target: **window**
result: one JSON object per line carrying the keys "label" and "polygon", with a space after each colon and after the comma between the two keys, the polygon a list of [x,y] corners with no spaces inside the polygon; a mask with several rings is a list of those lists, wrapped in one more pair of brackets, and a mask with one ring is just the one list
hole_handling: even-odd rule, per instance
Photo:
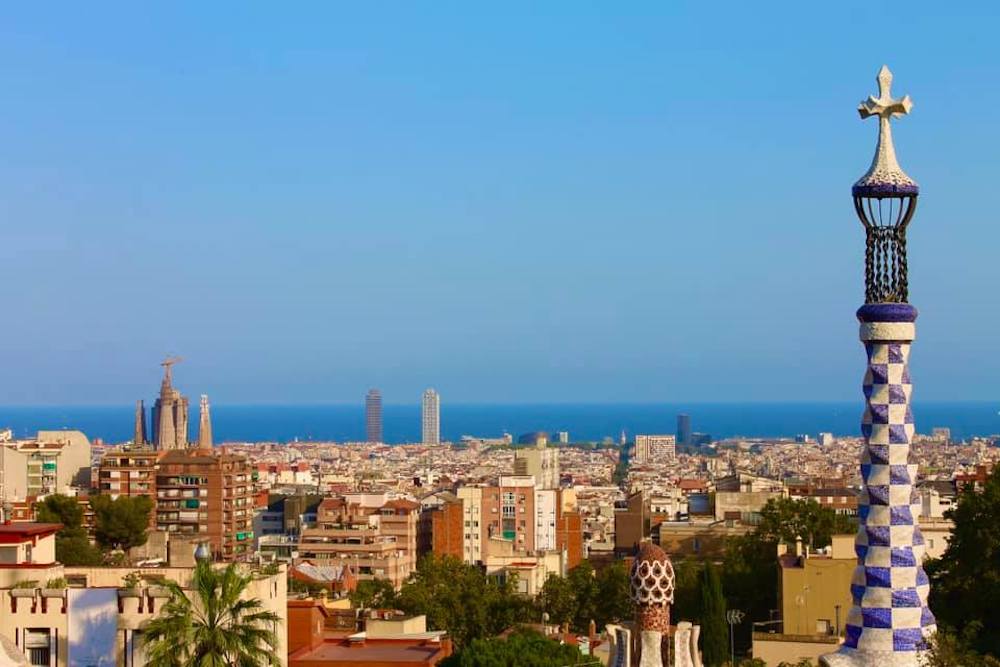
{"label": "window", "polygon": [[48,667],[50,663],[50,630],[47,628],[26,628],[24,635],[24,646],[27,651],[29,660],[32,665],[43,667]]}

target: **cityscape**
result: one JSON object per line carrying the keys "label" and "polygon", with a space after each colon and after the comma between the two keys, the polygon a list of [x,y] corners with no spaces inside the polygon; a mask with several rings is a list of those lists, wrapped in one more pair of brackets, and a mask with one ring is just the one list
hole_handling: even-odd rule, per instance
{"label": "cityscape", "polygon": [[[318,8],[314,17],[248,7],[244,17],[217,8],[128,10],[109,23],[71,10],[48,25],[26,8],[3,30],[12,64],[37,57],[38,78],[12,80],[11,123],[54,122],[67,146],[87,147],[87,105],[61,111],[25,94],[44,73],[107,110],[121,136],[78,169],[39,130],[37,159],[12,168],[8,223],[0,227],[0,255],[7,263],[0,391],[0,667],[570,667],[998,667],[1000,661],[1000,404],[995,401],[994,282],[969,277],[992,269],[996,237],[962,231],[956,263],[940,226],[985,214],[947,171],[986,173],[978,158],[940,167],[967,139],[935,148],[942,110],[972,78],[958,78],[959,62],[909,46],[845,56],[826,33],[858,26],[882,29],[907,8],[857,6],[856,12],[711,16],[713,8],[530,12],[481,10]],[[622,176],[620,152],[647,153],[644,141],[613,146],[637,126],[654,136],[660,114],[690,125],[691,169],[672,172],[671,197],[646,183],[645,154]],[[957,52],[985,54],[975,82],[995,78],[994,14],[915,17],[906,25],[925,42],[946,34]],[[649,66],[675,61],[705,101],[670,90],[642,94]],[[122,212],[89,233],[44,228],[46,218],[75,219],[102,209]],[[751,129],[768,115],[799,116],[806,109],[812,128],[790,118],[787,138]],[[759,59],[789,64],[789,85],[821,92],[783,92]],[[575,98],[598,77],[600,103],[581,120]],[[356,120],[352,131],[329,135],[328,114]],[[169,222],[192,203],[214,220]],[[90,257],[86,277],[75,276],[65,253]],[[123,178],[120,201],[105,200],[108,174]],[[26,254],[34,258],[39,282],[19,279]],[[134,147],[168,126],[157,153]],[[714,21],[727,37],[707,46],[704,26]],[[663,38],[671,22],[688,22],[692,34]],[[85,94],[75,80],[83,70],[99,75]],[[771,160],[782,150],[797,150],[794,166]],[[767,227],[793,208],[791,227]],[[519,116],[549,119],[529,131]],[[407,162],[412,184],[393,170]]]}

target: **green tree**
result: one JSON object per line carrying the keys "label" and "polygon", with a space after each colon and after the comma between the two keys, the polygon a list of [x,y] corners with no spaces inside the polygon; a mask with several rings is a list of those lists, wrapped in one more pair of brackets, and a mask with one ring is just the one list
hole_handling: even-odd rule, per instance
{"label": "green tree", "polygon": [[114,499],[106,495],[99,495],[91,498],[91,506],[94,512],[95,524],[95,537],[99,545],[107,549],[119,549],[124,551],[145,544],[153,505],[152,500],[146,496],[120,496]]}
{"label": "green tree", "polygon": [[59,523],[63,525],[63,531],[82,528],[83,518],[83,510],[77,498],[58,494],[53,494],[45,497],[41,502],[35,504],[35,512],[37,521],[44,523]]}
{"label": "green tree", "polygon": [[612,564],[598,571],[596,578],[598,606],[595,620],[599,629],[610,623],[633,619],[635,611],[630,592],[629,574],[623,561],[617,561]]}
{"label": "green tree", "polygon": [[397,602],[395,589],[390,580],[382,578],[378,578],[371,580],[365,580],[358,582],[356,589],[349,594],[350,601],[356,607],[362,609],[388,609],[395,608]]}
{"label": "green tree", "polygon": [[572,628],[578,632],[586,632],[591,620],[597,620],[604,602],[599,599],[598,583],[596,579],[593,567],[588,560],[583,560],[580,564],[570,570],[567,574],[567,580],[576,600],[574,615],[572,621]]}
{"label": "green tree", "polygon": [[540,610],[549,615],[549,622],[562,626],[567,623],[572,623],[576,615],[577,601],[573,590],[568,580],[554,573],[549,575],[536,599],[536,603]]}
{"label": "green tree", "polygon": [[53,493],[35,505],[36,520],[45,523],[60,523],[63,527],[57,532],[55,543],[56,559],[65,565],[74,566],[94,566],[102,564],[102,554],[90,541],[83,525],[83,510],[77,498]]}
{"label": "green tree", "polygon": [[675,586],[674,601],[671,614],[672,618],[697,620],[701,618],[702,612],[701,586],[704,563],[700,561],[691,559],[682,559],[673,563],[675,574]]}
{"label": "green tree", "polygon": [[729,661],[729,642],[727,625],[725,617],[726,603],[723,594],[721,582],[715,564],[707,562],[702,573],[701,592],[702,603],[701,626],[701,641],[703,661],[707,667],[719,667]]}
{"label": "green tree", "polygon": [[509,578],[503,581],[485,575],[480,569],[449,556],[441,557],[429,554],[420,560],[416,571],[402,587],[398,597],[398,607],[406,613],[426,614],[429,627],[447,631],[457,646],[463,646],[476,639],[496,635],[527,618],[531,607],[530,602],[516,593],[516,578]]}
{"label": "green tree", "polygon": [[944,515],[955,524],[946,550],[941,558],[927,563],[926,569],[931,580],[930,605],[940,625],[952,630],[974,627],[976,633],[962,636],[971,648],[980,653],[1000,656],[1000,616],[996,613],[1000,605],[1000,466],[996,466],[979,492],[968,486],[959,493],[957,504]]}
{"label": "green tree", "polygon": [[777,543],[763,538],[759,533],[754,532],[728,541],[721,574],[723,589],[729,607],[744,611],[746,616],[743,622],[734,628],[734,635],[737,652],[742,653],[751,646],[753,622],[771,620],[771,610],[778,609],[779,570],[776,557]]}
{"label": "green tree", "polygon": [[961,634],[956,634],[946,628],[941,628],[928,640],[928,651],[923,663],[925,667],[1000,667],[1000,660],[992,656],[986,655],[981,655],[971,648],[971,644],[982,631],[982,625],[977,621],[973,621],[964,627]]}
{"label": "green tree", "polygon": [[169,597],[157,616],[148,622],[144,630],[143,637],[149,667],[252,667],[275,666],[280,663],[276,652],[278,644],[277,627],[281,619],[276,613],[264,609],[260,600],[245,595],[252,578],[251,574],[241,574],[237,565],[231,564],[223,569],[216,569],[206,562],[199,562],[194,572],[189,592],[173,581],[165,581]]}
{"label": "green tree", "polygon": [[562,667],[572,665],[594,664],[593,659],[585,656],[574,646],[560,643],[533,631],[521,630],[513,633],[505,638],[477,639],[440,663],[441,667]]}
{"label": "green tree", "polygon": [[805,544],[813,548],[821,548],[829,545],[833,534],[855,533],[858,525],[852,518],[838,514],[833,510],[809,499],[778,498],[769,500],[760,512],[760,522],[756,531],[763,540],[794,544],[797,537],[801,537]]}

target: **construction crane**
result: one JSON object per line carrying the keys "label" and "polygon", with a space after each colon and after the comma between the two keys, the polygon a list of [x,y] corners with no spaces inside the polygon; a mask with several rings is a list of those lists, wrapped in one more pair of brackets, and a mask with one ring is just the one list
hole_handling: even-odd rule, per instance
{"label": "construction crane", "polygon": [[182,362],[183,358],[176,356],[170,356],[159,364],[165,368],[164,382],[169,383],[172,381],[172,366],[177,363]]}

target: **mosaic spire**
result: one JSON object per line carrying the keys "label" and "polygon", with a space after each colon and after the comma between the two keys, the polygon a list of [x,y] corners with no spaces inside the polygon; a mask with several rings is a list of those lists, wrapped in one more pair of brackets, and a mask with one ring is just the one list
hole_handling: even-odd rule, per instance
{"label": "mosaic spire", "polygon": [[879,73],[880,98],[871,97],[858,108],[862,117],[880,117],[879,143],[871,169],[852,188],[857,213],[866,229],[866,304],[856,312],[868,363],[863,384],[865,407],[861,428],[864,444],[861,459],[862,490],[859,499],[859,528],[855,543],[857,563],[851,586],[853,605],[847,617],[844,642],[839,651],[820,658],[825,667],[916,667],[924,661],[927,637],[935,631],[935,620],[927,605],[929,582],[922,565],[925,547],[918,523],[920,504],[915,488],[918,465],[910,461],[910,444],[915,430],[911,406],[912,383],[908,366],[911,344],[914,339],[917,310],[908,303],[905,230],[913,215],[919,187],[898,167],[888,121],[895,115],[908,113],[912,105],[908,97],[893,99],[890,94],[891,74],[885,66]]}

